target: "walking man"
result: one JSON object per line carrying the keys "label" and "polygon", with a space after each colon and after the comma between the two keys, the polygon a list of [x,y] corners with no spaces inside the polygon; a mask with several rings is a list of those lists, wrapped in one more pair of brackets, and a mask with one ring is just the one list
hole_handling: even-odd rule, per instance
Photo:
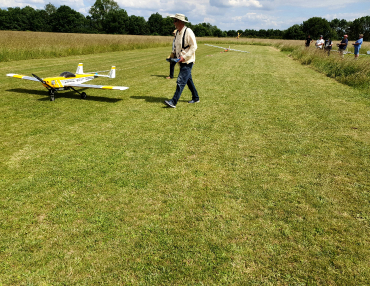
{"label": "walking man", "polygon": [[200,100],[196,89],[192,79],[191,71],[195,61],[195,52],[197,48],[197,45],[194,33],[191,29],[185,26],[188,21],[185,20],[185,15],[181,14],[177,14],[169,17],[173,18],[174,24],[177,30],[178,30],[175,37],[175,47],[173,51],[174,54],[179,61],[180,67],[180,71],[177,80],[177,85],[176,90],[172,99],[170,100],[165,100],[164,103],[171,108],[175,108],[185,86],[186,85],[188,86],[192,94],[192,100],[187,103],[198,103]]}

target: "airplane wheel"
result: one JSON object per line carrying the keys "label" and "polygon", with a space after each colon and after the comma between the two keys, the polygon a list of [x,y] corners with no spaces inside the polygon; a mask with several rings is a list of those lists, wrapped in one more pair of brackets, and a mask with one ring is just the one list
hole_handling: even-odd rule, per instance
{"label": "airplane wheel", "polygon": [[55,100],[54,93],[52,90],[49,90],[50,101],[54,101]]}
{"label": "airplane wheel", "polygon": [[82,92],[81,95],[81,99],[86,99],[87,96],[85,92]]}

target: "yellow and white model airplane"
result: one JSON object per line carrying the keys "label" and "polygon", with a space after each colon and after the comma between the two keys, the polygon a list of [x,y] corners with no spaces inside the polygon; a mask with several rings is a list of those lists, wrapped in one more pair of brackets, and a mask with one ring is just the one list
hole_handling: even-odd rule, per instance
{"label": "yellow and white model airplane", "polygon": [[226,47],[217,46],[208,44],[204,44],[211,47],[212,47],[224,49],[224,52],[233,51],[246,53],[250,53],[251,52],[241,50],[231,49],[229,45],[229,48],[224,48]]}
{"label": "yellow and white model airplane", "polygon": [[33,77],[16,74],[7,74],[7,76],[22,79],[33,81],[42,82],[43,86],[47,88],[50,96],[50,100],[53,101],[55,100],[55,92],[59,91],[72,89],[80,95],[83,100],[88,95],[84,92],[81,93],[75,89],[75,87],[86,88],[106,89],[115,90],[125,90],[129,87],[115,86],[94,85],[88,84],[83,84],[86,82],[92,80],[97,77],[102,77],[115,78],[115,66],[112,66],[109,75],[101,75],[97,72],[85,73],[83,71],[83,64],[79,63],[75,74],[68,72],[62,72],[59,76],[55,77],[48,77],[43,79],[34,74],[32,74]]}

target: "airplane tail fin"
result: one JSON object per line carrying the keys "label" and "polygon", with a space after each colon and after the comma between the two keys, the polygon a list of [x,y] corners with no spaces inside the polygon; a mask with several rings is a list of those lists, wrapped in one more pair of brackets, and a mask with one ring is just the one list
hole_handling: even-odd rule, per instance
{"label": "airplane tail fin", "polygon": [[79,63],[76,71],[76,74],[83,74],[83,63]]}
{"label": "airplane tail fin", "polygon": [[109,78],[115,78],[116,77],[116,73],[115,66],[112,66],[112,67],[109,74]]}

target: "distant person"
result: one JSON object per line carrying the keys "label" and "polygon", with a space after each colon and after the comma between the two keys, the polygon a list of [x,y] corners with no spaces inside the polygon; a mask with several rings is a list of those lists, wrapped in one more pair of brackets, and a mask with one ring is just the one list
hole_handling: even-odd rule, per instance
{"label": "distant person", "polygon": [[[174,76],[174,71],[176,63],[177,62],[171,61],[170,62],[170,75],[165,79],[172,79]],[[177,30],[175,29],[172,34],[174,37],[172,45],[172,51],[174,50],[175,46],[175,38]],[[169,55],[168,59],[175,58],[175,56],[171,51],[170,57]]]}
{"label": "distant person", "polygon": [[330,38],[329,38],[325,40],[324,49],[326,52],[327,50],[328,56],[330,56],[330,52],[332,49],[332,42]]}
{"label": "distant person", "polygon": [[192,94],[192,100],[187,103],[197,103],[200,101],[199,98],[198,93],[193,82],[192,77],[191,71],[195,61],[195,52],[197,48],[196,38],[193,31],[189,28],[184,25],[189,21],[185,20],[185,15],[181,14],[177,14],[169,17],[173,18],[174,24],[178,31],[175,38],[175,47],[173,51],[172,51],[177,59],[179,59],[180,71],[177,80],[177,85],[176,90],[171,100],[165,100],[164,103],[171,108],[175,108],[185,86],[186,85],[188,86]]}
{"label": "distant person", "polygon": [[323,49],[324,44],[325,42],[322,35],[320,35],[320,39],[317,40],[315,44],[316,48],[319,49]]}
{"label": "distant person", "polygon": [[342,41],[337,45],[338,47],[338,51],[341,57],[344,58],[344,52],[347,48],[348,42],[348,35],[344,35]]}
{"label": "distant person", "polygon": [[361,45],[363,42],[363,34],[361,34],[360,33],[359,38],[353,45],[354,45],[354,52],[355,58],[356,60],[359,56],[359,51],[361,47]]}
{"label": "distant person", "polygon": [[308,47],[309,47],[312,42],[313,42],[313,39],[311,39],[310,35],[308,35],[305,41],[305,46]]}

